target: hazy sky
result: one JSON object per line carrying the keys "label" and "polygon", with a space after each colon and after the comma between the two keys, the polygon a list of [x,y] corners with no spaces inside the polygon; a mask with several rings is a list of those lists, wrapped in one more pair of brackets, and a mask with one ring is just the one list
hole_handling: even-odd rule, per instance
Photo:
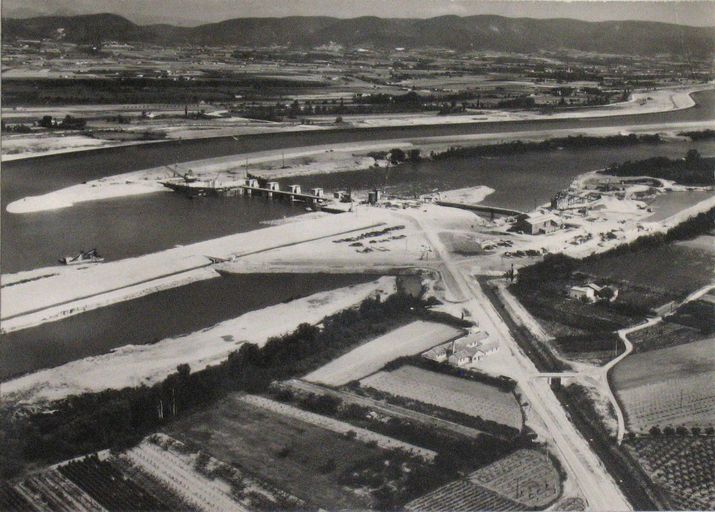
{"label": "hazy sky", "polygon": [[715,26],[715,0],[685,1],[544,1],[502,0],[498,1],[468,0],[3,0],[3,12],[19,7],[36,9],[38,5],[44,11],[52,12],[64,10],[80,13],[95,12],[114,12],[140,23],[150,20],[170,20],[184,24],[196,24],[238,17],[269,17],[295,15],[319,15],[339,17],[351,17],[369,15],[385,17],[416,17],[423,18],[448,14],[453,14],[462,16],[476,14],[495,14],[513,17],[530,17],[541,18],[566,17],[591,21],[633,19],[668,22],[691,25]]}

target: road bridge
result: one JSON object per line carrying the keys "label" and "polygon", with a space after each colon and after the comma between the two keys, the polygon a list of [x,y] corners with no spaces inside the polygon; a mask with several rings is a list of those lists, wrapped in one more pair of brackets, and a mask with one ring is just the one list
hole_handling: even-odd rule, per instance
{"label": "road bridge", "polygon": [[489,213],[493,219],[495,215],[510,216],[518,216],[526,213],[519,210],[509,209],[491,206],[475,204],[476,205],[469,204],[457,203],[445,201],[436,201],[436,204],[443,206],[463,209],[480,213]]}

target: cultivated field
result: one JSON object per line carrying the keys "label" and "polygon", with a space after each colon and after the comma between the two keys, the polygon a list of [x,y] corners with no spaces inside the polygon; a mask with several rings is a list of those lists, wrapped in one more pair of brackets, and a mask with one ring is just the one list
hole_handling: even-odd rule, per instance
{"label": "cultivated field", "polygon": [[368,488],[354,476],[355,471],[365,472],[365,468],[384,467],[391,454],[372,443],[366,444],[348,435],[342,435],[296,418],[245,402],[241,395],[235,394],[220,401],[210,408],[176,422],[171,428],[171,435],[190,444],[201,446],[204,451],[230,465],[236,465],[252,475],[305,501],[307,508],[321,507],[329,510],[370,508],[374,502]]}
{"label": "cultivated field", "polygon": [[187,464],[176,454],[150,441],[145,441],[124,455],[136,466],[155,477],[194,508],[204,511],[219,510],[233,512],[244,512],[248,510],[230,497],[231,487],[223,485],[200,474]]}
{"label": "cultivated field", "polygon": [[694,328],[670,322],[660,322],[652,326],[632,332],[628,335],[628,339],[633,343],[635,352],[642,352],[679,345],[696,341],[703,337],[700,331]]}
{"label": "cultivated field", "polygon": [[625,409],[628,424],[633,430],[644,431],[655,425],[663,426],[691,426],[712,425],[715,421],[715,338],[709,338],[704,340],[662,349],[631,355],[615,367],[612,376],[618,397]]}
{"label": "cultivated field", "polygon": [[657,485],[661,486],[672,499],[671,504],[675,510],[715,510],[715,441],[714,436],[676,436],[645,437],[636,439],[627,444],[637,457],[645,470]]}
{"label": "cultivated field", "polygon": [[43,509],[43,505],[53,510],[71,510],[79,512],[88,511],[100,511],[104,508],[88,494],[55,469],[51,469],[44,472],[33,475],[18,484],[13,488],[8,485],[2,493],[3,497],[0,503],[0,510],[33,510],[37,508]]}
{"label": "cultivated field", "polygon": [[416,354],[439,344],[444,343],[461,335],[463,331],[449,325],[419,320],[394,330],[369,342],[362,345],[339,358],[334,360],[306,376],[305,380],[336,386],[345,384],[353,380],[357,380],[378,370],[390,361],[402,356]]}
{"label": "cultivated field", "polygon": [[391,372],[383,371],[361,380],[361,385],[381,391],[453,410],[476,417],[496,422],[520,430],[522,425],[522,417],[520,407],[513,395],[489,385],[469,380],[433,372],[412,366],[403,366]]}
{"label": "cultivated field", "polygon": [[262,397],[253,395],[243,396],[245,402],[283,415],[301,421],[324,428],[343,435],[354,433],[354,438],[365,443],[374,443],[378,446],[385,449],[398,449],[430,461],[436,456],[436,452],[407,443],[361,428],[352,425],[348,423],[300,409],[292,406]]}
{"label": "cultivated field", "polygon": [[[693,291],[712,282],[715,263],[715,252],[705,251],[688,247],[683,247],[677,244],[668,244],[657,247],[609,256],[595,261],[590,261],[581,267],[580,271],[606,279],[624,281],[663,292],[664,295],[673,294],[677,295]],[[668,262],[668,272],[656,270],[662,268],[663,262]]]}
{"label": "cultivated field", "polygon": [[404,509],[417,512],[428,511],[452,511],[456,512],[461,511],[465,512],[482,510],[495,511],[512,511],[523,510],[523,505],[507,499],[485,488],[466,480],[456,480],[408,503]]}
{"label": "cultivated field", "polygon": [[102,460],[95,456],[90,456],[79,460],[75,460],[59,467],[59,472],[79,487],[104,508],[108,510],[172,510],[171,504],[162,502],[155,496],[143,489],[132,480],[125,477],[115,464],[108,460]]}
{"label": "cultivated field", "polygon": [[561,485],[559,473],[547,455],[535,450],[522,449],[487,466],[472,473],[469,477],[469,481],[487,488],[501,496],[517,502],[529,509],[546,507],[560,496],[561,490]]}

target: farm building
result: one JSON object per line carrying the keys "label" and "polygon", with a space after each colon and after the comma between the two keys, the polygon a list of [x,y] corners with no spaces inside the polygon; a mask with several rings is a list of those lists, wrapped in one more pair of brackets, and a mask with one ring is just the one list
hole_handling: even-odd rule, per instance
{"label": "farm building", "polygon": [[514,225],[514,230],[532,235],[550,233],[555,231],[560,228],[561,224],[560,220],[553,215],[547,214],[534,215],[530,214],[523,214],[518,216],[515,224]]}
{"label": "farm building", "polygon": [[569,290],[568,295],[572,298],[582,300],[587,300],[590,302],[594,302],[597,300],[603,300],[614,301],[618,295],[618,289],[610,286],[601,286],[594,283],[590,283],[584,286],[572,286]]}
{"label": "farm building", "polygon": [[454,351],[448,360],[451,365],[461,366],[477,362],[498,350],[498,344],[491,340],[490,342],[482,343],[475,345],[465,347],[459,350]]}
{"label": "farm building", "polygon": [[580,300],[585,300],[589,302],[595,302],[595,293],[594,289],[588,286],[572,286],[568,292],[568,296],[575,299]]}
{"label": "farm building", "polygon": [[464,337],[457,340],[434,347],[421,355],[424,357],[439,362],[447,361],[451,364],[460,366],[472,363],[478,361],[487,355],[494,352],[498,349],[498,345],[494,342],[484,342],[489,336],[488,332],[477,330]]}

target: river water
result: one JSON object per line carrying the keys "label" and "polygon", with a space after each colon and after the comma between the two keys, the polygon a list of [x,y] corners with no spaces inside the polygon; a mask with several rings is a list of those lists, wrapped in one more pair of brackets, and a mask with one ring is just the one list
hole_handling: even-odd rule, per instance
{"label": "river water", "polygon": [[[0,247],[3,274],[53,265],[59,257],[94,247],[109,261],[136,256],[170,248],[178,244],[186,244],[264,227],[260,222],[305,213],[304,206],[257,197],[187,199],[179,194],[164,192],[135,197],[81,203],[70,208],[31,214],[2,214],[2,240],[7,242]],[[575,175],[616,162],[641,159],[656,155],[681,157],[691,148],[697,148],[704,154],[715,154],[715,141],[703,141],[695,143],[680,142],[655,145],[647,144],[614,148],[566,149],[561,151],[533,152],[510,156],[457,158],[404,164],[389,170],[377,169],[284,179],[281,187],[297,182],[305,188],[319,186],[329,190],[350,188],[356,191],[385,186],[389,192],[407,195],[486,184],[496,191],[483,202],[487,205],[526,210],[548,201],[557,190],[567,187]]]}
{"label": "river water", "polygon": [[236,275],[228,274],[220,277],[158,292],[150,295],[93,310],[57,321],[3,335],[0,345],[0,381],[12,376],[48,367],[53,367],[73,360],[104,353],[116,347],[131,344],[145,344],[203,329],[225,320],[237,317],[244,313],[319,292],[371,281],[377,277],[364,274],[351,275],[345,274],[330,275],[320,274],[260,274]]}

